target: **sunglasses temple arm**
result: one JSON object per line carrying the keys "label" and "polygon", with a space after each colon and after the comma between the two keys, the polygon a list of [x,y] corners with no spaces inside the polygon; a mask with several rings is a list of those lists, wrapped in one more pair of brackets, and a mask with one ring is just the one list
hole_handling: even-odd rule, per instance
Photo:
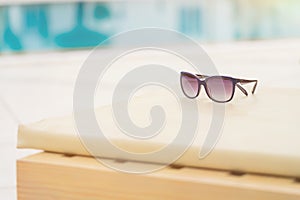
{"label": "sunglasses temple arm", "polygon": [[236,84],[237,87],[247,96],[248,96],[248,92],[241,86],[238,84]]}
{"label": "sunglasses temple arm", "polygon": [[252,94],[254,94],[255,91],[257,86],[257,80],[255,80],[255,82],[254,86],[252,90]]}
{"label": "sunglasses temple arm", "polygon": [[253,83],[254,82],[255,83],[252,90],[252,94],[254,94],[255,91],[257,86],[258,81],[256,80],[249,80],[241,79],[238,81],[242,84]]}

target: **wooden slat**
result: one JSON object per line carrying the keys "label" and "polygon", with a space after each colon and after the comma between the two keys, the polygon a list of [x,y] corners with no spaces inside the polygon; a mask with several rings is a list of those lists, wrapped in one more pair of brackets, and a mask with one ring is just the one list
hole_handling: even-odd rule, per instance
{"label": "wooden slat", "polygon": [[[300,184],[292,179],[266,176],[252,175],[247,174],[243,175],[233,175],[229,172],[192,168],[185,168],[167,167],[157,172],[143,175],[136,175],[117,172],[109,169],[103,166],[93,158],[77,156],[66,156],[62,154],[46,153],[41,153],[21,159],[17,162],[18,184],[18,200],[22,200],[49,199],[134,199],[206,199],[215,200],[219,199],[244,200],[251,199],[260,200],[287,200],[300,199]],[[120,163],[120,165],[130,164],[130,162]]]}

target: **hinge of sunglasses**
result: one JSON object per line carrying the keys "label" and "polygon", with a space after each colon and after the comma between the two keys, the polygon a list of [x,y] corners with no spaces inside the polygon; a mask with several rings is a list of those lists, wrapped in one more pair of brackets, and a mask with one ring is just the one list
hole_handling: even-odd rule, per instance
{"label": "hinge of sunglasses", "polygon": [[258,81],[256,80],[251,80],[239,79],[239,82],[241,85],[251,83],[255,83],[253,89],[252,88],[252,93],[253,95],[255,91],[257,86]]}

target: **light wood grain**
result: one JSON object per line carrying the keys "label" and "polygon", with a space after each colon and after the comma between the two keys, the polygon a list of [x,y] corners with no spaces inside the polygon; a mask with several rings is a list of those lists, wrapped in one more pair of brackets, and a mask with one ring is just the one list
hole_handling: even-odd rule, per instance
{"label": "light wood grain", "polygon": [[[93,158],[76,156],[70,157],[62,154],[46,153],[40,153],[17,161],[18,172],[18,196],[19,200],[40,200],[42,196],[45,199],[92,199],[124,199],[162,199],[166,200],[181,199],[201,199],[220,200],[218,199],[245,200],[295,200],[300,198],[300,184],[293,181],[293,179],[274,177],[251,175],[234,176],[225,171],[219,171],[191,168],[182,168],[178,169],[169,167],[151,174],[141,175],[137,175],[115,172],[103,166]],[[130,164],[126,162],[119,165]]]}
{"label": "light wood grain", "polygon": [[[300,107],[296,105],[300,100],[300,89],[295,89],[263,88],[259,87],[257,94],[246,97],[237,93],[234,101],[226,104],[223,129],[220,135],[220,139],[211,153],[203,159],[198,158],[212,120],[212,102],[204,96],[196,100],[199,104],[199,128],[196,133],[196,137],[193,143],[183,155],[175,163],[186,166],[203,167],[227,170],[237,170],[246,172],[270,174],[295,177],[300,177],[300,140],[298,118],[300,114]],[[147,140],[136,140],[127,136],[119,129],[114,120],[111,106],[101,107],[96,112],[98,123],[106,137],[115,145],[126,151],[133,152],[133,154],[124,156],[102,148],[105,144],[103,138],[94,136],[87,137],[83,140],[84,132],[77,133],[73,116],[48,119],[35,123],[19,127],[18,148],[32,148],[55,152],[90,156],[87,140],[97,141],[97,149],[92,156],[115,158],[148,162],[155,162],[164,163],[169,155],[160,156],[150,159],[146,156],[139,158],[136,154],[152,152],[169,144],[178,147],[171,142],[176,135],[182,122],[180,118],[181,114],[177,104],[173,102],[162,93],[158,91],[153,91],[152,95],[140,95],[132,104],[136,107],[128,108],[137,124],[147,124],[147,114],[155,99],[163,108],[167,114],[166,119],[166,124],[161,133],[157,136]]]}

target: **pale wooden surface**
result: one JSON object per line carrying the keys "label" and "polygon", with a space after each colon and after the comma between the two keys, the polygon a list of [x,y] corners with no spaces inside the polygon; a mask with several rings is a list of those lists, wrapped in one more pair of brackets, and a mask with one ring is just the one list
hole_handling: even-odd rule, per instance
{"label": "pale wooden surface", "polygon": [[[285,176],[300,177],[300,137],[299,133],[300,127],[299,123],[300,109],[298,105],[300,101],[300,89],[272,89],[259,87],[257,93],[247,97],[236,94],[234,101],[226,104],[224,122],[219,140],[212,151],[207,157],[200,159],[199,154],[212,121],[212,103],[205,97],[197,99],[199,106],[199,127],[196,133],[195,141],[191,144],[187,150],[175,163],[185,166],[202,167],[226,170],[236,170],[247,172]],[[137,154],[154,152],[168,145],[175,147],[186,144],[172,143],[173,138],[177,135],[181,124],[181,108],[167,96],[167,92],[156,89],[138,97],[131,103],[132,107],[128,109],[136,119],[135,123],[139,125],[150,123],[145,115],[149,112],[149,108],[157,102],[166,111],[166,123],[159,135],[146,140],[133,139],[124,134],[118,127],[114,120],[111,106],[100,107],[95,113],[100,127],[110,142],[127,152],[132,152],[131,156],[118,155],[100,147],[105,146],[103,138],[94,136],[86,137],[84,132],[77,132],[73,116],[47,119],[32,124],[19,126],[18,148],[32,148],[55,152],[94,156],[149,162],[164,163],[170,155],[163,155],[150,159],[146,156],[142,157]],[[84,146],[88,140],[97,142],[98,149],[91,155],[85,150],[90,146]],[[144,136],[141,131],[140,136]],[[189,121],[192,119],[184,119]]]}
{"label": "pale wooden surface", "polygon": [[[39,200],[42,196],[54,199],[104,199],[115,200],[152,199],[162,199],[166,200],[181,199],[200,199],[221,200],[222,199],[241,200],[295,200],[300,198],[300,183],[296,182],[292,179],[273,177],[250,175],[246,174],[242,175],[233,175],[223,171],[218,171],[190,168],[174,168],[168,167],[154,173],[143,175],[138,175],[115,172],[103,166],[93,158],[76,156],[70,157],[62,154],[46,153],[42,153],[18,160],[18,196],[19,200]],[[130,165],[129,161],[118,165]],[[117,162],[112,159],[111,162]]]}
{"label": "pale wooden surface", "polygon": [[[0,55],[0,89],[1,95],[8,104],[9,102],[10,110],[1,100],[0,107],[0,126],[1,130],[0,137],[0,199],[15,199],[16,172],[15,160],[33,152],[26,150],[16,150],[17,127],[19,123],[29,123],[50,117],[61,116],[72,112],[72,99],[73,85],[78,71],[82,63],[90,51],[76,51],[74,52],[50,52],[26,54],[6,55]],[[300,84],[300,58],[299,54],[300,50],[300,39],[285,39],[281,40],[260,41],[214,44],[205,44],[204,47],[215,63],[221,73],[231,74],[236,76],[257,77],[261,83],[269,86],[282,87],[299,88]],[[284,82],[277,82],[283,78]],[[15,113],[16,118],[11,112]]]}

